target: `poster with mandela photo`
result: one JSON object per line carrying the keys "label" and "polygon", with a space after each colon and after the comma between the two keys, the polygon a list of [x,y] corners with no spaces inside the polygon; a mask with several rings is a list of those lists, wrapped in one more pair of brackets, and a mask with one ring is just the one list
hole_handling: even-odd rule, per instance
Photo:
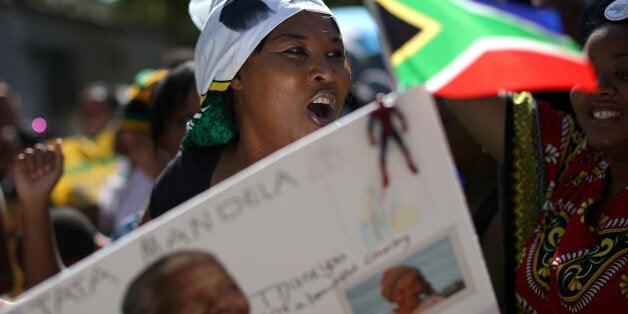
{"label": "poster with mandela photo", "polygon": [[[446,313],[477,312],[494,313],[499,311],[473,226],[446,142],[432,97],[419,88],[386,98],[407,118],[407,132],[400,132],[406,147],[399,146],[391,139],[382,162],[380,144],[372,144],[367,133],[374,118],[382,119],[382,109],[375,103],[369,104],[273,154],[170,211],[23,294],[13,306],[3,309],[3,313],[55,314],[74,313],[152,313],[160,309],[211,310],[215,307],[243,313],[368,313],[366,309],[385,314],[397,307],[412,309],[424,307]],[[403,301],[398,292],[404,286],[411,296]],[[154,297],[155,293],[167,293],[170,298]]]}

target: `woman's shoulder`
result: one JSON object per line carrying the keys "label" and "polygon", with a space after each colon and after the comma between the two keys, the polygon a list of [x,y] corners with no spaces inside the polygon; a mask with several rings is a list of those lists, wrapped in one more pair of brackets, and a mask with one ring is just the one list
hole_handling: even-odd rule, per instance
{"label": "woman's shoulder", "polygon": [[154,185],[149,207],[151,217],[155,218],[162,213],[171,209],[209,188],[213,172],[220,156],[223,146],[214,146],[212,147],[194,147],[182,150],[172,159],[160,175]]}

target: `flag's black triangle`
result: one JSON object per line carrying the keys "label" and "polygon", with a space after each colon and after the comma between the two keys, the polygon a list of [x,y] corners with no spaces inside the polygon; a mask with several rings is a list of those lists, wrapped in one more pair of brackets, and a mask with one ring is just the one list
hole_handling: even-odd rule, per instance
{"label": "flag's black triangle", "polygon": [[401,47],[407,42],[421,32],[421,29],[405,22],[398,17],[392,14],[382,7],[379,3],[375,2],[376,8],[379,13],[381,21],[386,33],[385,36],[387,37],[391,52],[398,50]]}

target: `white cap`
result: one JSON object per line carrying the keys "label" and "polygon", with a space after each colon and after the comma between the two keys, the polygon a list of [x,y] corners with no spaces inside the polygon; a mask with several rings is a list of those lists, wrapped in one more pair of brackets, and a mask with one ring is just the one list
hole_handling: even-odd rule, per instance
{"label": "white cap", "polygon": [[261,41],[265,37],[278,25],[295,14],[304,10],[319,13],[333,15],[329,8],[320,0],[192,0],[189,7],[191,18],[197,26],[202,25],[202,31],[196,45],[195,56],[195,72],[198,94],[203,95],[210,90],[222,91],[226,90],[230,82],[247,59]]}

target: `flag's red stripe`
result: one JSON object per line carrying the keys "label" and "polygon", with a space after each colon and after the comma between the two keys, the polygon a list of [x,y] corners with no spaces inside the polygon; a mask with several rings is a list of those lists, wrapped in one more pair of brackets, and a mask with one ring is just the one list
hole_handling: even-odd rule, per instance
{"label": "flag's red stripe", "polygon": [[584,63],[549,55],[526,51],[500,50],[485,53],[450,82],[434,93],[439,96],[457,98],[488,96],[496,95],[501,91],[530,91],[553,90],[568,90],[577,84],[581,89],[592,91],[597,89],[597,83],[593,69],[590,63]]}

